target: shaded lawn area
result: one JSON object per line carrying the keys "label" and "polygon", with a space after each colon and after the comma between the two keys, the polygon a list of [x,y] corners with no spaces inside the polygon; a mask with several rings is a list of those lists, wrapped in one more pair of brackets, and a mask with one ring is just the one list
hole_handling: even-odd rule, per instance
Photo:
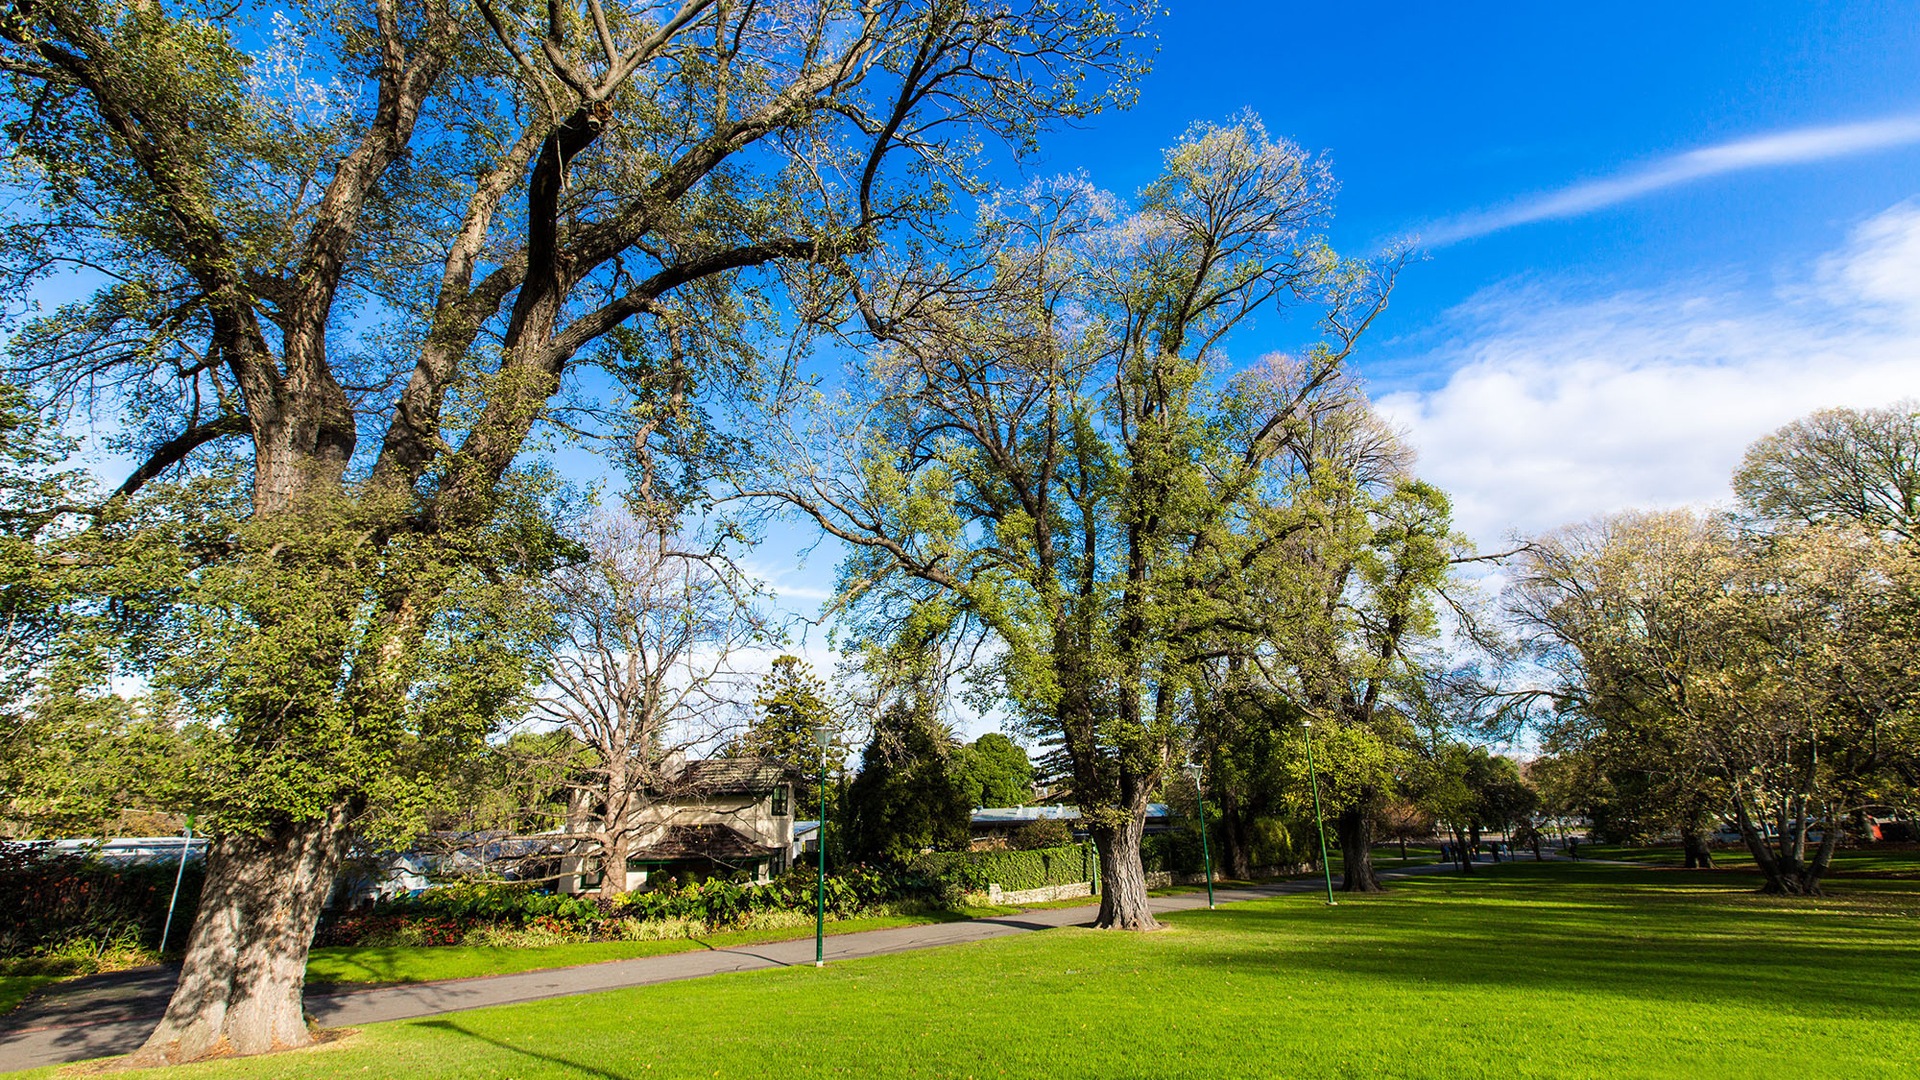
{"label": "shaded lawn area", "polygon": [[[1855,876],[1888,876],[1920,878],[1920,844],[1842,849],[1835,852],[1829,875],[1835,879]],[[1676,844],[1629,845],[1581,844],[1578,851],[1582,858],[1610,859],[1654,865],[1680,867],[1684,865],[1684,851]],[[1754,864],[1751,853],[1742,846],[1714,847],[1713,854],[1717,868],[1751,869]],[[1812,857],[1814,845],[1809,845],[1808,858]]]}
{"label": "shaded lawn area", "polygon": [[[311,951],[306,976],[309,985],[406,983],[507,974],[715,948],[726,948],[814,937],[814,927],[810,926],[734,932],[662,940],[571,943],[540,947],[482,947],[478,946],[384,947],[365,946],[316,948]],[[1010,914],[1021,909],[1010,907],[988,907],[905,915],[832,920],[827,923],[827,936],[873,930]]]}
{"label": "shaded lawn area", "polygon": [[1392,893],[1326,905],[1306,895],[1172,915],[1167,933],[1133,935],[1072,928],[831,965],[740,974],[372,1026],[315,1050],[165,1071],[163,1077],[585,1077],[800,1076],[1053,1077],[1697,1077],[1702,1076],[1907,1077],[1920,1033],[1920,882],[1864,879],[1833,898],[1758,897],[1750,875],[1527,862],[1395,883]]}

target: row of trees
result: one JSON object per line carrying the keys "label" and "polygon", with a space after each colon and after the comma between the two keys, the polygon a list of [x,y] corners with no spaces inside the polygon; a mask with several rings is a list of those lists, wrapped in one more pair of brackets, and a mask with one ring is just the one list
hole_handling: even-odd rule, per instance
{"label": "row of trees", "polygon": [[[518,150],[477,166],[469,112],[436,145],[457,164],[374,182],[414,130],[447,13],[373,20],[340,48],[385,95],[372,115],[318,99],[272,120],[309,156],[236,179],[218,171],[262,148],[208,133],[183,163],[117,120],[115,95],[159,92],[61,69],[185,34],[161,56],[216,92],[250,62],[209,14],[89,13],[120,40],[57,18],[18,41],[22,81],[81,79],[84,118],[122,156],[123,186],[86,190],[87,205],[156,205],[167,212],[110,249],[68,253],[179,299],[132,305],[121,283],[22,328],[14,352],[54,412],[137,403],[153,424],[149,458],[111,495],[73,488],[25,519],[22,608],[41,614],[51,648],[20,655],[22,724],[64,724],[65,763],[19,758],[15,807],[42,792],[192,809],[216,839],[185,977],[147,1061],[298,1043],[298,974],[328,880],[356,839],[399,843],[475,790],[476,763],[503,760],[526,790],[567,790],[567,820],[610,861],[622,860],[637,799],[672,790],[663,764],[676,746],[710,738],[739,647],[763,632],[721,547],[695,544],[674,523],[717,490],[751,513],[797,511],[851,547],[836,605],[871,676],[873,735],[849,801],[852,843],[875,856],[952,843],[953,812],[988,792],[938,723],[962,656],[972,692],[1043,743],[1102,853],[1102,926],[1151,927],[1139,849],[1146,808],[1191,756],[1209,767],[1232,838],[1306,794],[1292,739],[1316,721],[1347,862],[1346,887],[1371,890],[1375,825],[1448,745],[1430,684],[1441,586],[1463,553],[1442,494],[1411,474],[1411,457],[1370,409],[1346,363],[1387,299],[1401,260],[1342,261],[1318,239],[1332,188],[1324,166],[1249,118],[1189,130],[1133,206],[1073,178],[997,195],[967,235],[942,234],[924,184],[887,188],[889,155],[908,154],[933,178],[955,163],[928,132],[945,123],[1004,133],[1091,107],[1066,69],[1130,78],[1121,19],[1098,12],[868,11],[853,25],[822,9],[809,23],[695,2],[651,23],[551,6],[533,65],[513,26],[480,11],[512,77],[503,89],[476,56],[462,106],[531,90],[584,102],[568,120],[528,96]],[[536,426],[621,438],[636,520],[569,533],[576,497],[561,479],[514,463]],[[757,348],[753,322],[780,306],[853,356],[844,394],[827,395]],[[220,198],[218,222],[245,222],[244,200],[311,173],[321,193],[288,224],[261,221],[236,278],[193,245],[239,243],[184,200]],[[652,95],[628,84],[666,41],[677,72],[697,56],[713,67],[671,120],[640,115],[614,155],[604,125]],[[433,248],[416,230],[447,191],[468,190],[437,286],[413,295],[391,279],[399,253]],[[805,175],[857,173],[854,186],[769,194],[722,166],[729,154],[773,138]],[[1227,344],[1251,319],[1293,308],[1308,314],[1321,340],[1299,353],[1235,365]],[[792,722],[747,735],[738,751],[804,758],[806,695],[771,689],[762,706]],[[619,390],[615,408],[555,396],[575,355],[591,356]],[[761,304],[747,267],[784,265],[785,305]],[[565,730],[489,746],[487,736],[531,713]],[[327,359],[330,339],[353,361],[347,413],[328,412],[348,368]],[[870,77],[903,96],[870,115],[856,90]],[[149,191],[155,172],[192,165],[188,189]],[[117,674],[153,689],[132,706],[103,686]],[[699,379],[729,363],[727,390],[701,395]],[[370,316],[336,326],[344,289]],[[252,437],[253,458],[221,456],[226,437]],[[727,197],[674,209],[726,176]],[[742,223],[809,236],[755,242]],[[63,188],[49,180],[48,206],[81,215]],[[525,214],[500,210],[524,178]],[[141,749],[171,766],[127,769]]]}
{"label": "row of trees", "polygon": [[1817,893],[1844,829],[1866,814],[1911,805],[1920,773],[1920,668],[1914,647],[1920,620],[1920,553],[1913,542],[1920,519],[1920,410],[1906,403],[1886,409],[1821,411],[1753,445],[1733,481],[1739,503],[1731,512],[1627,512],[1559,530],[1528,545],[1507,598],[1537,661],[1550,673],[1549,772],[1595,817],[1623,832],[1679,832],[1691,865],[1711,865],[1706,836],[1729,820],[1759,864],[1770,892]]}

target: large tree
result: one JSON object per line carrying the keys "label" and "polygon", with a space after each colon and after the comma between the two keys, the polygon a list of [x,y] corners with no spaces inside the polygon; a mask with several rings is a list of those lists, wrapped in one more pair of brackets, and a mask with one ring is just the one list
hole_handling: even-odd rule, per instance
{"label": "large tree", "polygon": [[[1920,582],[1910,544],[1877,531],[1809,526],[1756,535],[1737,533],[1727,521],[1681,512],[1620,515],[1544,537],[1530,546],[1512,590],[1512,607],[1533,632],[1538,655],[1555,670],[1561,720],[1586,729],[1589,739],[1650,741],[1669,776],[1709,779],[1763,873],[1768,892],[1818,893],[1847,813],[1861,804],[1911,735],[1920,679],[1912,660],[1911,629]],[[1810,855],[1807,837],[1823,825],[1823,838]]]}
{"label": "large tree", "polygon": [[1920,403],[1905,401],[1884,407],[1859,410],[1843,408],[1821,410],[1785,426],[1749,446],[1732,484],[1746,512],[1758,520],[1809,524],[1854,523],[1910,539],[1920,538]]}
{"label": "large tree", "polygon": [[[1070,177],[1007,193],[989,209],[973,247],[904,266],[880,288],[856,292],[869,337],[845,398],[805,397],[806,418],[779,422],[745,494],[797,509],[853,549],[842,575],[842,597],[876,637],[914,619],[992,638],[991,689],[1035,736],[1063,752],[1073,795],[1100,851],[1104,888],[1098,926],[1151,929],[1139,844],[1148,803],[1188,740],[1188,665],[1218,627],[1244,615],[1242,573],[1279,539],[1280,523],[1261,509],[1261,492],[1304,398],[1333,378],[1383,303],[1390,274],[1335,259],[1314,236],[1329,205],[1323,166],[1246,117],[1228,125],[1196,125],[1166,152],[1164,170],[1131,207]],[[1219,378],[1227,338],[1255,314],[1290,300],[1319,311],[1326,338],[1298,361],[1266,364],[1300,371],[1287,393],[1261,394],[1244,380]]]}
{"label": "large tree", "polygon": [[307,1043],[300,990],[308,942],[333,869],[369,807],[413,804],[408,756],[421,741],[477,742],[472,724],[428,732],[420,657],[485,625],[442,617],[474,569],[491,582],[545,551],[528,529],[496,525],[510,470],[582,362],[601,361],[613,383],[576,384],[560,431],[611,429],[627,438],[644,499],[678,494],[659,455],[701,452],[695,397],[775,305],[751,287],[784,265],[796,312],[816,310],[810,287],[840,281],[803,268],[835,265],[938,211],[986,138],[1025,146],[1049,120],[1095,111],[1129,91],[1134,16],[1084,4],[687,0],[680,4],[389,0],[278,12],[256,6],[93,0],[19,1],[0,20],[15,201],[0,260],[16,297],[47,275],[80,268],[91,295],[22,325],[10,341],[15,364],[56,408],[92,410],[138,462],[117,492],[128,499],[161,475],[230,458],[243,505],[190,571],[222,653],[196,652],[192,685],[229,688],[199,697],[206,735],[273,781],[184,792],[213,832],[206,893],[173,1004],[139,1058],[154,1063]]}

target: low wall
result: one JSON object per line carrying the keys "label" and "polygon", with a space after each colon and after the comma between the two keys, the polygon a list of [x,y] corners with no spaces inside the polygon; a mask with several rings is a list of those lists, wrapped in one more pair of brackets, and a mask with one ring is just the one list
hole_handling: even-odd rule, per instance
{"label": "low wall", "polygon": [[990,884],[986,894],[988,905],[1015,905],[1046,902],[1095,895],[1091,882],[1079,882],[1024,890],[1005,891],[997,884]]}

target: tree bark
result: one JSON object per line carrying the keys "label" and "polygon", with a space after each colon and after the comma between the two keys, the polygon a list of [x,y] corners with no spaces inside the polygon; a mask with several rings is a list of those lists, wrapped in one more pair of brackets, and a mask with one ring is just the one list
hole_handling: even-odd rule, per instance
{"label": "tree bark", "polygon": [[1103,891],[1096,927],[1131,930],[1154,930],[1160,928],[1150,910],[1141,854],[1141,842],[1144,826],[1144,806],[1119,826],[1095,826],[1091,831],[1099,856]]}
{"label": "tree bark", "polygon": [[1222,812],[1218,819],[1219,854],[1221,866],[1228,877],[1239,880],[1249,880],[1252,876],[1251,848],[1252,844],[1252,815],[1236,809]]}
{"label": "tree bark", "polygon": [[1342,850],[1343,872],[1340,891],[1358,893],[1376,893],[1384,891],[1373,870],[1371,849],[1374,836],[1374,820],[1363,803],[1343,811],[1337,820],[1337,828]]}
{"label": "tree bark", "polygon": [[322,820],[281,825],[262,837],[228,835],[216,839],[208,852],[206,882],[180,977],[163,1019],[132,1060],[142,1066],[169,1064],[227,1054],[246,1055],[307,1045],[313,1040],[303,1012],[302,990],[309,950],[322,905],[347,847],[347,811],[338,807]]}
{"label": "tree bark", "polygon": [[1713,856],[1704,834],[1698,828],[1689,828],[1682,831],[1682,843],[1684,854],[1684,864],[1686,869],[1714,869]]}
{"label": "tree bark", "polygon": [[1467,846],[1465,835],[1456,825],[1450,828],[1449,834],[1451,838],[1454,857],[1463,873],[1473,873],[1472,856]]}

